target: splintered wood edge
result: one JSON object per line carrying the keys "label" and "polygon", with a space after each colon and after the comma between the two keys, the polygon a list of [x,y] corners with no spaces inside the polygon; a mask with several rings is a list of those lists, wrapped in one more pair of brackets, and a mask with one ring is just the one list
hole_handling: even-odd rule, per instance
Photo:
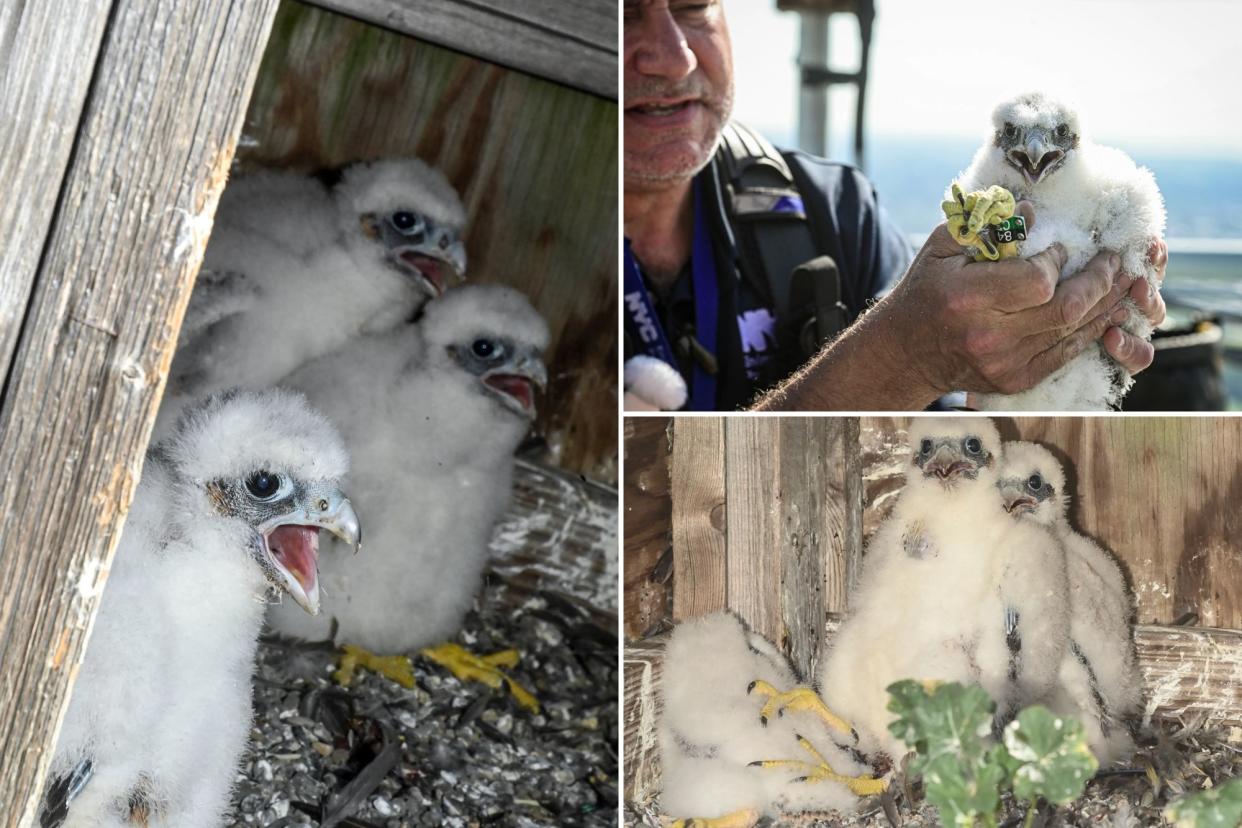
{"label": "splintered wood edge", "polygon": [[[1146,703],[1145,715],[1155,720],[1184,722],[1201,721],[1204,726],[1242,726],[1242,631],[1206,628],[1135,625],[1135,638]],[[656,734],[662,701],[659,692],[666,635],[627,643],[624,650],[623,746],[624,760],[624,790],[626,802],[647,805],[657,797],[660,789],[660,764]],[[826,623],[826,635],[831,637],[840,625],[840,618],[832,615]]]}

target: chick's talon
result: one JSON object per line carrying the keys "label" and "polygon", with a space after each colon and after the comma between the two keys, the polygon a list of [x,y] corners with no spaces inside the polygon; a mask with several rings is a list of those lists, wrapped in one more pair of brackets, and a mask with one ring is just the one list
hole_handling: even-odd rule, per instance
{"label": "chick's talon", "polygon": [[841,733],[850,734],[856,740],[856,734],[851,725],[832,712],[813,689],[806,687],[795,688],[787,692],[781,692],[765,681],[755,680],[748,687],[748,693],[755,693],[767,698],[760,712],[760,720],[765,724],[774,716],[783,717],[786,710],[798,712],[803,711],[812,713],[821,719],[829,727]]}
{"label": "chick's talon", "polygon": [[794,769],[804,771],[803,775],[796,777],[791,781],[802,783],[812,783],[826,781],[837,782],[844,785],[857,796],[864,797],[882,794],[888,787],[887,780],[877,779],[869,774],[861,774],[857,776],[849,776],[837,773],[822,754],[804,737],[800,735],[797,738],[800,746],[812,756],[813,761],[791,759],[769,760],[762,760],[749,763],[751,767],[767,769]]}
{"label": "chick's talon", "polygon": [[460,680],[465,681],[471,680],[481,682],[495,690],[504,686],[522,707],[535,714],[539,712],[539,704],[534,695],[508,676],[501,672],[499,668],[512,668],[518,664],[520,657],[516,650],[511,649],[484,656],[479,656],[454,643],[446,643],[435,647],[425,648],[419,653],[436,664],[444,667]]}
{"label": "chick's talon", "polygon": [[400,655],[388,656],[381,656],[356,645],[344,644],[337,669],[333,674],[334,680],[342,686],[350,686],[357,668],[362,668],[389,678],[407,689],[412,689],[415,685],[412,662],[408,657]]}

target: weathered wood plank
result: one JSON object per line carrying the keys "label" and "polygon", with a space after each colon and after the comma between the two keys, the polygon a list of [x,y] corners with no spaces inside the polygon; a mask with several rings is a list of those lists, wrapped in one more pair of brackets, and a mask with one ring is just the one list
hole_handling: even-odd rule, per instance
{"label": "weathered wood plank", "polygon": [[781,557],[779,551],[781,531],[781,500],[784,494],[780,491],[778,435],[775,418],[736,417],[724,419],[727,562],[727,606],[736,613],[757,633],[781,646],[785,646],[781,613]]}
{"label": "weathered wood plank", "polygon": [[624,479],[625,527],[623,576],[624,590],[624,633],[626,638],[638,638],[653,633],[672,618],[672,503],[670,495],[671,419],[666,417],[631,417],[624,420]]}
{"label": "weathered wood plank", "polygon": [[578,0],[570,4],[559,0],[524,0],[520,4],[505,0],[312,0],[315,4],[496,63],[502,64],[607,98],[616,99],[618,86],[617,61],[618,26],[615,0]]}
{"label": "weathered wood plank", "polygon": [[627,802],[648,803],[658,795],[660,788],[660,761],[657,736],[662,707],[661,679],[664,649],[668,637],[664,636],[625,644],[623,660],[623,709],[624,797]]}
{"label": "weathered wood plank", "polygon": [[238,168],[261,166],[316,170],[374,158],[415,155],[444,172],[460,193],[469,216],[465,235],[471,281],[505,283],[525,293],[548,322],[553,336],[547,353],[549,388],[535,428],[555,449],[558,466],[615,481],[617,462],[617,159],[617,104],[315,7],[288,0],[281,5],[250,108]]}
{"label": "weathered wood plank", "polygon": [[4,230],[0,249],[0,378],[8,373],[61,186],[91,78],[85,68],[93,64],[113,0],[49,0],[40,4],[0,3],[0,227]]}
{"label": "weathered wood plank", "polygon": [[673,558],[673,618],[679,620],[700,615],[724,608],[728,600],[725,426],[721,417],[683,417],[674,419],[671,476]]}
{"label": "weathered wood plank", "polygon": [[0,777],[0,825],[31,824],[36,811],[46,767],[134,488],[193,278],[197,270],[275,7],[275,0],[222,4],[207,0],[115,0],[69,168],[0,411],[0,584],[0,750],[6,769]]}

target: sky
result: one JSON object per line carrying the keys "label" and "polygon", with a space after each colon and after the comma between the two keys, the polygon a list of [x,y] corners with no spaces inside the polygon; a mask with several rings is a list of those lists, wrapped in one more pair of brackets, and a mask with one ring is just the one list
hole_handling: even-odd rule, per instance
{"label": "sky", "polygon": [[[993,106],[1010,94],[1035,88],[1074,100],[1086,127],[1096,139],[1136,153],[1150,151],[1183,156],[1242,159],[1242,94],[1236,56],[1242,27],[1242,3],[1237,0],[1042,0],[1036,3],[974,4],[969,22],[950,11],[961,6],[941,0],[878,0],[867,102],[868,135],[872,138],[924,136],[979,138],[986,131]],[[736,51],[736,116],[785,144],[796,140],[798,14],[775,11],[775,0],[724,0]],[[857,27],[852,15],[833,15],[831,52],[834,68],[853,69],[858,61]],[[854,90],[843,88],[833,92],[832,131],[845,130],[829,147],[833,157],[845,157],[854,103]]]}

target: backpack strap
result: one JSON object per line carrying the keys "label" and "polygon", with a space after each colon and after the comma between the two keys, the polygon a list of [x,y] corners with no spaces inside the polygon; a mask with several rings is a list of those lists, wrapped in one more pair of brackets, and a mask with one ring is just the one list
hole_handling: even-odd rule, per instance
{"label": "backpack strap", "polygon": [[731,122],[724,127],[715,159],[715,182],[735,239],[742,275],[763,295],[775,311],[779,340],[800,350],[804,359],[843,330],[849,318],[841,297],[840,272],[831,258],[821,254],[808,221],[804,202],[785,157],[765,138],[742,124]]}

